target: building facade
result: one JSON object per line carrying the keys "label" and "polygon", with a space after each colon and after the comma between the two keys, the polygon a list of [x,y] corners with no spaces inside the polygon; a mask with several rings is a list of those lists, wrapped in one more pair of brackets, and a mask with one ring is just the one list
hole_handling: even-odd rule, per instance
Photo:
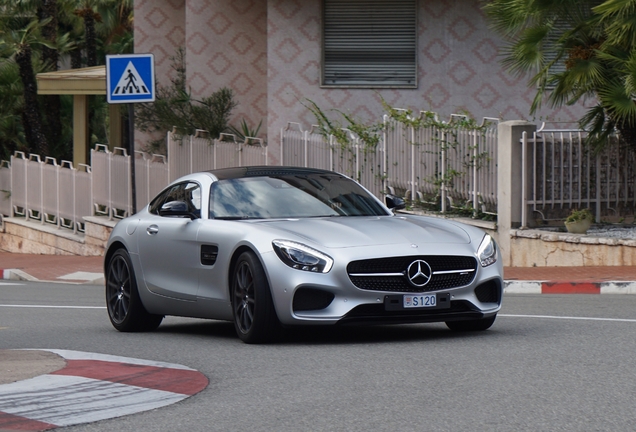
{"label": "building facade", "polygon": [[[379,121],[383,112],[382,98],[393,107],[435,111],[444,119],[454,113],[467,113],[476,118],[495,117],[505,120],[520,119],[574,122],[583,112],[582,105],[555,110],[546,106],[533,117],[528,113],[536,90],[527,86],[527,78],[511,76],[500,65],[501,38],[489,28],[480,0],[266,0],[136,0],[135,5],[135,52],[155,54],[157,83],[167,83],[170,72],[170,58],[180,46],[186,48],[187,80],[194,96],[204,96],[224,86],[233,88],[238,104],[230,123],[237,125],[244,119],[252,127],[264,123],[259,136],[267,140],[273,162],[277,159],[280,131],[289,121],[299,122],[306,128],[317,121],[306,106],[307,100],[313,101],[326,112],[334,108],[365,122]],[[388,69],[377,72],[376,76],[387,73],[385,81],[368,80],[375,70],[359,54],[370,46],[355,44],[367,37],[378,58],[385,59],[379,51],[385,50]],[[414,51],[405,62],[396,52],[405,45]],[[413,10],[414,19],[391,12],[399,7]],[[408,78],[399,78],[401,72],[391,75],[394,67],[407,72]],[[358,34],[350,32],[360,23],[368,26]],[[383,32],[397,29],[405,30],[385,37]],[[350,77],[362,70],[362,82]],[[375,16],[372,26],[366,17]],[[394,41],[385,46],[384,40]]]}

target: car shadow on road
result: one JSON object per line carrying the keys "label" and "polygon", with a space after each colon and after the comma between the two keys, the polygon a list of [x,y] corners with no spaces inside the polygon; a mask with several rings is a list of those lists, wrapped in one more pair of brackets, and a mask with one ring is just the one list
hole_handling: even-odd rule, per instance
{"label": "car shadow on road", "polygon": [[[443,323],[424,324],[367,325],[361,326],[302,326],[281,328],[279,332],[270,342],[271,344],[284,345],[320,345],[353,344],[388,343],[416,341],[422,342],[438,340],[485,338],[496,337],[499,333],[496,328],[479,332],[456,332],[449,330]],[[164,334],[176,334],[182,336],[206,336],[228,340],[233,339],[240,342],[232,323],[223,321],[205,320],[193,320],[189,322],[170,322],[162,324],[156,332]]]}

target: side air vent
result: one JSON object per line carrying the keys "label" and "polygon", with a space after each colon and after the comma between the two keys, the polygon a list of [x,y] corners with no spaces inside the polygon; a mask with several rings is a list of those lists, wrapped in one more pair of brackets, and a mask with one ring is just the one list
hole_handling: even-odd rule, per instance
{"label": "side air vent", "polygon": [[210,245],[201,245],[201,255],[200,259],[202,265],[206,265],[210,266],[215,264],[218,254],[218,246]]}
{"label": "side air vent", "polygon": [[334,294],[323,290],[303,287],[296,290],[293,300],[293,308],[294,312],[302,311],[319,310],[324,309],[330,305],[335,296]]}
{"label": "side air vent", "polygon": [[477,298],[480,302],[489,303],[495,303],[499,304],[501,301],[501,288],[497,280],[491,280],[484,283],[475,288],[475,294]]}

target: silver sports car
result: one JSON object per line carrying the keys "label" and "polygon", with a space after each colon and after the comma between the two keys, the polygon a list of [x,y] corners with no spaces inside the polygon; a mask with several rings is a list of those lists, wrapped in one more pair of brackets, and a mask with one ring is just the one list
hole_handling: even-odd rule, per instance
{"label": "silver sports car", "polygon": [[345,176],[331,171],[289,167],[243,167],[196,173],[180,178],[168,186],[140,212],[119,222],[111,234],[105,256],[106,300],[109,317],[114,327],[121,331],[156,330],[165,315],[233,321],[238,335],[245,343],[258,343],[270,340],[282,326],[363,323],[402,323],[445,322],[451,330],[486,330],[492,325],[501,306],[503,288],[502,265],[494,239],[479,229],[444,219],[392,213],[404,206],[404,201],[389,194],[385,205],[356,182]]}

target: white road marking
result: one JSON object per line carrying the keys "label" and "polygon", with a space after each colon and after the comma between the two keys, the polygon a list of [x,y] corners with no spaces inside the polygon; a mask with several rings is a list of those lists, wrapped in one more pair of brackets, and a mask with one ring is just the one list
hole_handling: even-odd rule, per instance
{"label": "white road marking", "polygon": [[23,285],[22,283],[8,282],[4,282],[0,281],[0,286],[4,286],[19,285]]}
{"label": "white road marking", "polygon": [[62,357],[67,360],[92,360],[105,361],[138,365],[159,367],[183,370],[197,371],[196,370],[186,366],[178,364],[143,359],[139,359],[119,356],[106,354],[86,352],[58,349],[42,349],[42,351],[46,351],[54,353]]}
{"label": "white road marking", "polygon": [[506,317],[529,318],[550,319],[573,320],[596,321],[619,322],[627,322],[636,323],[636,319],[628,319],[610,318],[588,317],[557,316],[541,315],[527,315],[505,314],[498,314],[498,317]]}
{"label": "white road marking", "polygon": [[0,389],[0,411],[60,426],[65,426],[102,420],[157,408],[175,403],[188,397],[187,395],[164,391],[74,376],[52,375],[43,375],[31,379],[3,385]]}
{"label": "white road marking", "polygon": [[56,305],[18,305],[0,304],[0,307],[15,308],[41,308],[64,309],[106,309],[106,306],[78,306]]}

